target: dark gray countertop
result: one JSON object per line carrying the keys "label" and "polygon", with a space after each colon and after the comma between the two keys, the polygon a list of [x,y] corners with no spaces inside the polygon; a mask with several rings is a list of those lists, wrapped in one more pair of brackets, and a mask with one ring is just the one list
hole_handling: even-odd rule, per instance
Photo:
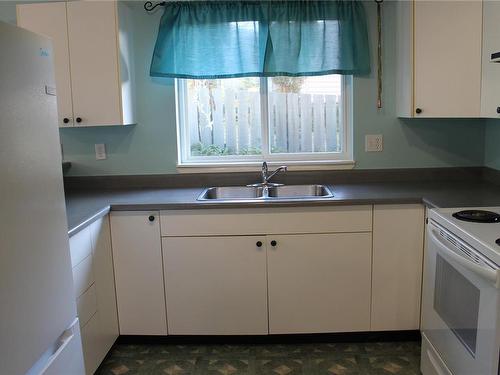
{"label": "dark gray countertop", "polygon": [[244,207],[320,206],[329,205],[377,204],[422,203],[434,207],[500,206],[500,186],[486,182],[457,181],[419,182],[388,182],[356,183],[331,185],[335,197],[313,201],[300,200],[280,201],[268,201],[239,203],[229,202],[201,202],[196,200],[203,188],[160,188],[112,189],[104,190],[90,189],[86,191],[70,191],[66,193],[66,201],[69,236],[73,235],[97,219],[103,216],[111,210],[143,210],[227,208]]}

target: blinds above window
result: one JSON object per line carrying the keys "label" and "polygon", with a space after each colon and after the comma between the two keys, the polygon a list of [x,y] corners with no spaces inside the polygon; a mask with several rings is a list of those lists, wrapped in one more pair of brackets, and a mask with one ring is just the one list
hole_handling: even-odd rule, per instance
{"label": "blinds above window", "polygon": [[167,2],[161,20],[150,71],[150,76],[163,77],[206,79],[257,76],[263,77],[282,76],[301,76],[333,74],[357,75],[370,73],[370,61],[366,20],[363,5],[357,1],[192,1]]}

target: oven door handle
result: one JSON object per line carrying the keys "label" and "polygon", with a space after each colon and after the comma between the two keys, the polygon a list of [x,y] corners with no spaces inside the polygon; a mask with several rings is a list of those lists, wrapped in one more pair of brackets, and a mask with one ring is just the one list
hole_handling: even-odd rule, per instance
{"label": "oven door handle", "polygon": [[433,229],[432,231],[431,229],[430,234],[432,242],[436,244],[441,253],[450,258],[472,272],[490,281],[494,284],[496,288],[500,288],[500,274],[498,270],[496,270],[478,265],[470,260],[466,259],[466,258],[459,255],[449,248],[444,241],[438,237]]}

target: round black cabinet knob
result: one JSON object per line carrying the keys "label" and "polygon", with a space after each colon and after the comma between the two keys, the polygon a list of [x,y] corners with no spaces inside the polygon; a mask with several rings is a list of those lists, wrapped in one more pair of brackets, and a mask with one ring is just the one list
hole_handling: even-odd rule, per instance
{"label": "round black cabinet knob", "polygon": [[82,118],[81,117],[77,117],[76,120],[77,123],[81,123],[82,122]]}
{"label": "round black cabinet knob", "polygon": [[64,118],[63,121],[63,123],[67,124],[67,122],[68,124],[70,120],[69,119],[69,118]]}
{"label": "round black cabinet knob", "polygon": [[498,114],[500,114],[500,106],[496,108],[497,115]]}
{"label": "round black cabinet knob", "polygon": [[421,114],[422,113],[422,109],[420,108],[416,108],[415,112],[418,114]]}
{"label": "round black cabinet knob", "polygon": [[151,223],[152,222],[155,220],[155,216],[154,215],[150,215],[148,219]]}
{"label": "round black cabinet knob", "polygon": [[273,240],[271,242],[271,246],[275,247],[277,245],[277,241]]}
{"label": "round black cabinet knob", "polygon": [[262,248],[263,243],[261,241],[257,241],[256,244],[256,246],[260,248],[261,246]]}

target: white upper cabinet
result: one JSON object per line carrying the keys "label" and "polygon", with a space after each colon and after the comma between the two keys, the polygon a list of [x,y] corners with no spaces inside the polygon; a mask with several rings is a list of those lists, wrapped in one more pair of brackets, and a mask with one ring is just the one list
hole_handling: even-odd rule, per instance
{"label": "white upper cabinet", "polygon": [[[17,21],[18,25],[35,32],[46,35],[51,37],[53,42],[54,54],[53,58],[55,67],[55,83],[57,90],[58,119],[60,126],[67,125],[73,125],[73,111],[71,91],[71,83],[70,64],[68,44],[68,36],[66,20],[66,3],[62,2],[54,2],[52,3],[29,4],[17,6]],[[70,119],[69,123],[64,125],[64,118]]]}
{"label": "white upper cabinet", "polygon": [[17,10],[18,25],[35,32],[52,37],[54,45],[54,57],[60,126],[92,126],[125,125],[134,123],[133,83],[133,68],[130,56],[132,52],[126,42],[124,29],[131,33],[126,6],[115,1],[72,1],[67,2],[28,4],[18,5]]}
{"label": "white upper cabinet", "polygon": [[491,62],[491,53],[500,52],[500,1],[489,0],[483,2],[483,40],[482,63],[482,78],[481,117],[492,118],[500,118],[500,63],[495,63]]}
{"label": "white upper cabinet", "polygon": [[423,1],[401,1],[397,2],[398,93],[397,97],[398,117],[454,118],[480,117],[481,83],[482,4],[481,0],[461,1]]}

